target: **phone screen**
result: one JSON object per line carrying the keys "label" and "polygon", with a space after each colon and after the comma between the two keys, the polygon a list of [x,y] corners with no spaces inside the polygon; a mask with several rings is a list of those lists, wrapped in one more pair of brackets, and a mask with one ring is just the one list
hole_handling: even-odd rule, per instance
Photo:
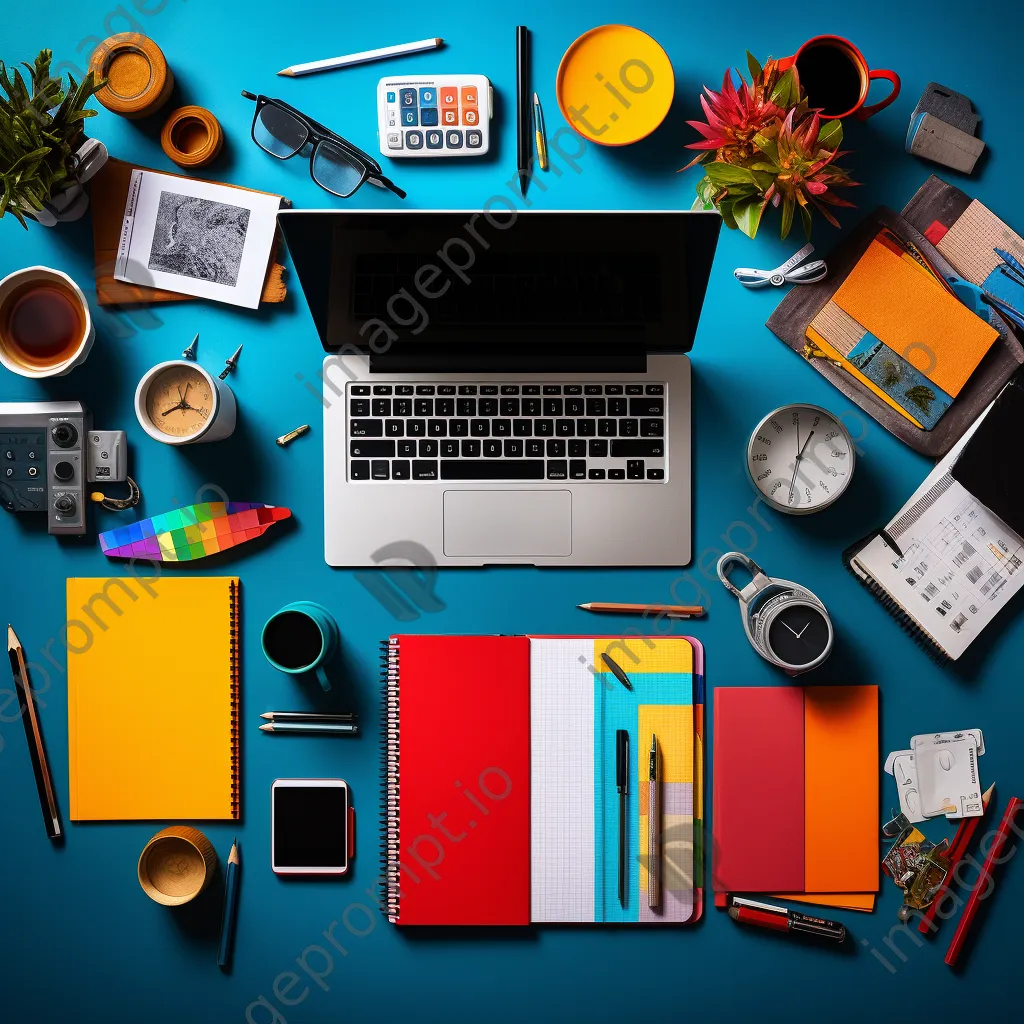
{"label": "phone screen", "polygon": [[347,864],[348,836],[348,789],[342,786],[318,787],[279,786],[274,788],[274,866],[288,868],[344,868]]}

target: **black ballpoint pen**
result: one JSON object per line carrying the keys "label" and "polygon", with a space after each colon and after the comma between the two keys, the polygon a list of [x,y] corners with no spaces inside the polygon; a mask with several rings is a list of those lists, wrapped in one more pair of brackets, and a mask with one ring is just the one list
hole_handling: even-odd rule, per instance
{"label": "black ballpoint pen", "polygon": [[627,896],[626,889],[627,856],[626,843],[626,824],[629,764],[629,753],[628,730],[616,730],[616,783],[619,800],[618,870],[618,896],[621,907],[625,908]]}
{"label": "black ballpoint pen", "polygon": [[633,691],[633,687],[627,675],[617,663],[606,653],[602,653],[601,658],[618,681],[620,681],[625,688],[631,692]]}
{"label": "black ballpoint pen", "polygon": [[660,901],[661,847],[661,833],[660,782],[658,749],[656,735],[652,734],[652,740],[649,755],[648,824],[648,907],[658,907]]}
{"label": "black ballpoint pen", "polygon": [[530,100],[529,77],[529,31],[524,25],[516,26],[516,79],[517,101],[517,168],[522,196],[526,194],[532,150],[532,138],[531,133],[532,111]]}

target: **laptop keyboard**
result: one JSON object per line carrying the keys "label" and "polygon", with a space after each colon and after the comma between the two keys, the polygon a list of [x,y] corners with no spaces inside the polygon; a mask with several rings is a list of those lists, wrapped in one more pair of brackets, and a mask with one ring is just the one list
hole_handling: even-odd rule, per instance
{"label": "laptop keyboard", "polygon": [[393,384],[347,384],[349,441],[348,472],[351,481],[531,481],[566,482],[664,481],[666,472],[666,386],[662,384]]}

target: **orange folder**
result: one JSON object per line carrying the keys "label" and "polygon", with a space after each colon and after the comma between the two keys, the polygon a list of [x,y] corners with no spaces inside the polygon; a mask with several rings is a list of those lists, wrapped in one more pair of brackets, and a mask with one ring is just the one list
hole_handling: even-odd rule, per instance
{"label": "orange folder", "polygon": [[859,324],[908,362],[949,395],[956,397],[998,336],[994,329],[918,268],[876,240],[872,242],[847,278],[835,293],[832,300]]}

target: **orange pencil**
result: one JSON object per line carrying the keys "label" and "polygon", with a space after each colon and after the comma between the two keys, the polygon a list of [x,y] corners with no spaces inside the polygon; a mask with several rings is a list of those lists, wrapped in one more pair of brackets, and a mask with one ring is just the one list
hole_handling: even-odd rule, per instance
{"label": "orange pencil", "polygon": [[677,606],[661,604],[640,604],[590,602],[577,605],[578,609],[599,613],[628,614],[636,614],[646,616],[664,615],[670,618],[682,618],[699,617],[704,615],[705,609],[701,606]]}

